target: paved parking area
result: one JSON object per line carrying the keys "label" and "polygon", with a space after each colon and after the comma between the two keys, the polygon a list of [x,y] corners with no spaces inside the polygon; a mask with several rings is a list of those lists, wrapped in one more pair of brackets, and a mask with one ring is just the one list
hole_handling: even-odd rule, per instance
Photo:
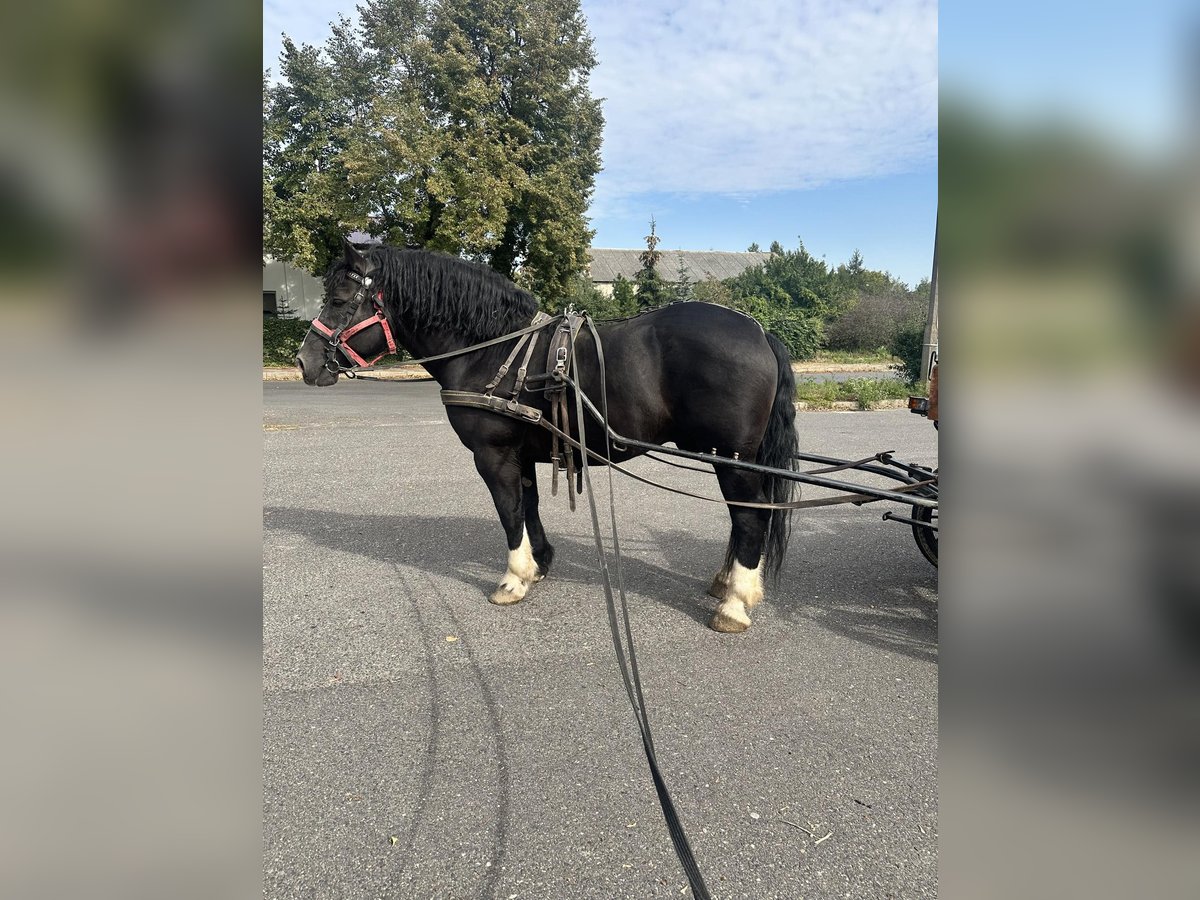
{"label": "paved parking area", "polygon": [[[434,384],[343,382],[327,390],[286,382],[264,384],[264,684],[265,896],[272,898],[679,898],[686,883],[672,851],[613,657],[586,509],[571,514],[543,477],[543,518],[557,554],[553,573],[516,606],[498,609],[485,600],[504,569],[505,545],[485,487],[447,423]],[[717,635],[703,625],[715,604],[704,592],[723,555],[729,520],[722,509],[642,487],[618,476],[617,499],[635,635],[660,761],[709,888],[716,898],[935,897],[937,880],[937,578],[904,526],[879,521],[883,507],[832,507],[798,513],[784,574],[744,635]],[[936,461],[936,432],[926,421],[904,411],[800,413],[801,448],[854,459],[887,448],[916,463]],[[716,495],[715,479],[639,460],[632,465],[662,481]]]}

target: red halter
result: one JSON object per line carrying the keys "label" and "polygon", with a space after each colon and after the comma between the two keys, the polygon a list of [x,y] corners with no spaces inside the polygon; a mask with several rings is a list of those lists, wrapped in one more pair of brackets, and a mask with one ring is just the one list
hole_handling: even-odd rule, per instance
{"label": "red halter", "polygon": [[[355,324],[335,330],[326,325],[317,318],[311,322],[311,328],[328,338],[328,343],[332,351],[326,364],[333,372],[350,371],[336,363],[336,351],[340,349],[354,362],[356,367],[367,367],[384,356],[396,353],[396,343],[382,304],[382,292],[378,291],[372,300],[375,311],[374,315]],[[367,361],[348,344],[349,339],[375,324],[381,324],[388,350]],[[356,311],[363,301],[363,297],[373,281],[368,277],[360,276],[353,271],[345,274],[362,285],[354,298],[357,302]]]}

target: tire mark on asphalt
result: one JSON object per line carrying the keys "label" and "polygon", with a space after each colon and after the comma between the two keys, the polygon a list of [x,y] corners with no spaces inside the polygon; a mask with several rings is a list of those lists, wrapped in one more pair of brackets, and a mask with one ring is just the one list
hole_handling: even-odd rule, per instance
{"label": "tire mark on asphalt", "polygon": [[[465,640],[462,644],[479,690],[486,711],[489,728],[495,749],[494,756],[497,773],[497,810],[495,820],[495,836],[479,897],[494,898],[498,896],[500,874],[507,850],[507,836],[511,811],[510,778],[506,742],[500,720],[500,710],[489,682],[485,676],[470,642]],[[447,608],[457,635],[462,633],[461,623],[451,608]]]}
{"label": "tire mark on asphalt", "polygon": [[[496,769],[496,793],[491,845],[480,888],[470,896],[484,898],[498,898],[500,878],[507,852],[508,834],[511,812],[511,782],[506,741],[501,727],[500,706],[471,643],[460,639],[459,646],[463,649],[485,713],[487,737],[493,747],[492,759]],[[427,821],[431,801],[436,789],[434,763],[442,757],[443,730],[439,708],[444,700],[434,649],[442,644],[436,640],[437,629],[431,627],[427,610],[422,610],[424,599],[414,599],[413,605],[420,637],[428,684],[430,734],[427,739],[418,778],[419,784],[402,854],[394,875],[398,883],[410,872],[419,834],[432,823]],[[403,584],[408,595],[415,598],[436,597],[439,612],[447,617],[456,635],[461,635],[462,625],[449,600],[432,576],[422,572],[405,571],[393,562],[392,569]]]}
{"label": "tire mark on asphalt", "polygon": [[[399,883],[410,866],[415,851],[417,837],[425,818],[433,787],[434,761],[438,758],[441,732],[439,713],[441,696],[429,631],[419,602],[413,602],[421,643],[428,687],[429,732],[420,766],[417,796],[406,832],[405,844],[395,871],[395,878]],[[405,586],[410,596],[419,596],[413,589],[412,581],[399,566],[392,564],[393,571]]]}

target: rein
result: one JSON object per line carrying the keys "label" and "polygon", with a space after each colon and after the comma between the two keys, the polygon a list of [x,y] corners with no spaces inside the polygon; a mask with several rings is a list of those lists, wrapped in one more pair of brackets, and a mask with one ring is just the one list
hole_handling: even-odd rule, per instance
{"label": "rein", "polygon": [[[586,486],[597,554],[606,601],[606,607],[615,652],[623,683],[637,722],[652,779],[676,854],[683,868],[693,895],[698,900],[712,900],[658,765],[637,663],[624,585],[616,515],[612,467],[608,473],[609,504],[617,589],[621,610],[620,623],[618,619],[612,585],[607,566],[588,461],[589,455],[584,427],[582,391],[575,387],[577,419],[580,424],[578,445],[581,450],[580,478]],[[599,367],[601,399],[605,421],[607,422],[607,401],[605,368],[602,345],[590,315],[585,315],[585,321],[594,339]],[[606,456],[612,456],[610,429],[605,429]],[[575,362],[575,343],[572,339],[569,350],[571,358]]]}

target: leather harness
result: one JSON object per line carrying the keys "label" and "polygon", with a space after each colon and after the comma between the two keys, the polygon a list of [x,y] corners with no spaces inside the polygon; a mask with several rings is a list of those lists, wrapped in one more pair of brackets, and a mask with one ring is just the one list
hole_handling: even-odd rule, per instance
{"label": "leather harness", "polygon": [[[566,394],[568,385],[577,388],[569,372],[575,338],[587,316],[571,310],[555,318],[539,312],[528,327],[519,332],[520,338],[503,365],[482,392],[442,390],[440,394],[443,404],[483,409],[539,426],[551,433],[552,495],[557,496],[559,470],[566,469],[568,482],[575,480],[575,491],[568,490],[570,510],[576,509],[575,494],[583,491],[583,468],[576,459],[576,450],[581,451],[583,434],[571,436]],[[691,498],[732,506],[760,509],[799,509],[847,503],[860,504],[880,499],[877,495],[854,493],[814,499],[773,502],[733,501],[708,497],[659,483],[639,475],[588,448],[588,456],[642,483]],[[558,323],[550,340],[545,373],[532,379],[547,385],[536,389],[528,387],[528,366],[542,330]],[[646,449],[661,450],[714,465],[748,466],[748,461],[712,459],[716,455],[692,454],[655,445],[644,445]],[[536,390],[547,395],[550,403],[551,419],[547,421],[542,410],[520,402],[518,397],[522,390]],[[506,398],[492,393],[503,381],[523,347],[525,353],[510,396]],[[613,432],[604,416],[585,395],[579,401],[600,423],[612,439],[638,444]],[[937,477],[900,486],[891,493],[906,494],[937,484]],[[834,472],[844,468],[856,468],[866,460],[804,474],[812,476],[825,471]],[[910,501],[916,505],[934,505],[924,497],[915,497]],[[598,348],[600,338],[589,324]]]}
{"label": "leather harness", "polygon": [[[576,491],[568,491],[570,510],[576,509],[575,493],[582,493],[582,474],[577,467],[575,452],[570,443],[570,426],[567,401],[567,389],[574,341],[586,317],[570,309],[565,313],[554,318],[540,311],[535,315],[528,332],[521,336],[498,371],[481,392],[442,390],[440,396],[443,404],[479,408],[547,427],[552,436],[551,459],[552,472],[551,494],[557,496],[559,470],[566,470],[568,483],[575,481]],[[520,396],[527,388],[529,365],[542,330],[557,323],[550,337],[544,375],[534,377],[546,386],[536,389],[546,395],[550,405],[551,421],[547,424],[542,410],[521,402]],[[512,388],[507,398],[494,393],[504,381],[523,348],[525,352],[515,376]]]}

